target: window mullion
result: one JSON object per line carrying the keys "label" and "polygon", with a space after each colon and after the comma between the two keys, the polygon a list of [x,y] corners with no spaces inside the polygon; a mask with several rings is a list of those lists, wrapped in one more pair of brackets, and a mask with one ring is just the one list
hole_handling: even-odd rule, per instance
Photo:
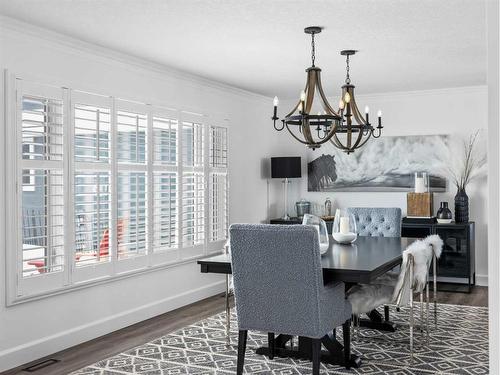
{"label": "window mullion", "polygon": [[111,264],[111,271],[112,275],[116,275],[116,267],[118,259],[118,240],[117,229],[118,221],[117,216],[118,212],[117,197],[118,199],[117,176],[117,120],[116,99],[112,97],[111,104],[110,118],[111,142],[110,146],[111,182],[111,225],[109,247],[109,256]]}
{"label": "window mullion", "polygon": [[[22,119],[23,97],[21,88],[22,86],[22,81],[16,80],[19,87],[16,88],[16,130],[13,137],[15,153],[13,157],[14,161],[14,169],[13,173],[16,177],[16,185],[15,194],[16,198],[15,203],[15,213],[14,217],[17,218],[17,224],[15,233],[14,246],[12,247],[14,254],[12,257],[15,262],[13,269],[17,270],[16,275],[16,284],[12,293],[12,297],[17,296],[21,296],[23,293],[22,287],[23,265],[23,251],[21,251],[23,246],[23,238],[22,233],[23,229],[22,212],[22,167]],[[7,184],[7,190],[11,184]],[[7,234],[11,233],[8,229]],[[7,203],[11,200],[7,199]],[[8,224],[11,221],[7,220]],[[8,130],[10,127],[6,126]]]}
{"label": "window mullion", "polygon": [[203,145],[204,161],[203,165],[204,187],[204,212],[205,210],[204,219],[204,246],[203,253],[206,254],[208,253],[208,244],[210,240],[210,222],[213,213],[210,210],[210,162],[209,158],[210,148],[210,127],[207,122],[207,118],[208,117],[204,116],[204,121],[203,128],[204,134]]}
{"label": "window mullion", "polygon": [[182,255],[182,251],[184,246],[183,233],[183,166],[184,163],[183,158],[183,153],[182,151],[184,146],[183,127],[183,117],[181,112],[177,111],[178,124],[177,137],[178,146],[177,147],[177,188],[178,204],[177,217],[178,229],[177,227],[178,235],[178,242],[177,259],[180,260]]}
{"label": "window mullion", "polygon": [[64,115],[63,122],[66,126],[63,127],[63,167],[64,185],[65,218],[66,217],[64,229],[64,253],[65,265],[64,269],[65,279],[65,285],[71,285],[73,278],[73,273],[75,265],[74,258],[75,245],[74,216],[74,163],[72,146],[74,124],[74,113],[71,102],[71,90],[64,88],[63,95],[63,113]]}
{"label": "window mullion", "polygon": [[154,240],[153,236],[154,232],[154,218],[153,214],[154,204],[154,184],[153,167],[154,150],[153,117],[153,111],[151,106],[148,106],[148,112],[146,136],[146,159],[147,171],[146,175],[147,183],[146,196],[147,218],[146,222],[147,238],[147,248],[148,266],[153,266],[153,250]]}

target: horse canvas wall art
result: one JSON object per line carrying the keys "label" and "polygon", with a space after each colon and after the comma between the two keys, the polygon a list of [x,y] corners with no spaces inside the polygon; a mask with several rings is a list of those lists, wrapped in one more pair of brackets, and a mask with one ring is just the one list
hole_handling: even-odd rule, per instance
{"label": "horse canvas wall art", "polygon": [[445,176],[446,163],[450,150],[449,137],[445,135],[429,135],[427,136],[406,136],[384,137],[367,143],[364,147],[349,155],[331,147],[331,152],[317,157],[308,163],[308,191],[315,192],[350,191],[378,191],[382,192],[411,191],[414,186],[414,172],[427,172],[430,176],[431,191],[446,191],[447,185],[447,180]]}

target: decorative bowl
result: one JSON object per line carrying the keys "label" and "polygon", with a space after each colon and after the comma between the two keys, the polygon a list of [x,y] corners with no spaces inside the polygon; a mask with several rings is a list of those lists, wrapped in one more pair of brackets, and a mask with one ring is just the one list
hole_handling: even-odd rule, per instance
{"label": "decorative bowl", "polygon": [[357,233],[352,233],[354,232],[345,233],[336,232],[332,233],[332,236],[336,242],[343,244],[349,244],[354,242],[357,238]]}
{"label": "decorative bowl", "polygon": [[439,219],[438,217],[437,222],[440,224],[448,224],[452,222],[452,219]]}

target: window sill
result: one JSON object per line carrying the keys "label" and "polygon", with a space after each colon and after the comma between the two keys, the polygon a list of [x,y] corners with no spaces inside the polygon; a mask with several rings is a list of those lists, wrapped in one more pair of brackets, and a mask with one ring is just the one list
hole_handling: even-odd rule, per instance
{"label": "window sill", "polygon": [[7,300],[6,306],[9,307],[50,297],[92,287],[103,284],[117,281],[132,277],[138,276],[144,274],[168,269],[188,264],[209,256],[222,254],[224,250],[215,250],[204,254],[191,257],[175,262],[152,266],[148,266],[148,267],[113,276],[104,276],[100,278],[75,284],[48,292],[26,296],[27,297],[13,298],[11,301]]}

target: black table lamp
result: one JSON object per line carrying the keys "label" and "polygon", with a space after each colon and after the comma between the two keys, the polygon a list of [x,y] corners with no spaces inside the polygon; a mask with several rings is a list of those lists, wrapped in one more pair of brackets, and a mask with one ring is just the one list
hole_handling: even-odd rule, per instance
{"label": "black table lamp", "polygon": [[289,178],[301,178],[301,157],[271,157],[271,178],[282,178],[284,185],[284,213],[283,220],[289,220],[290,218],[287,211],[288,190]]}

